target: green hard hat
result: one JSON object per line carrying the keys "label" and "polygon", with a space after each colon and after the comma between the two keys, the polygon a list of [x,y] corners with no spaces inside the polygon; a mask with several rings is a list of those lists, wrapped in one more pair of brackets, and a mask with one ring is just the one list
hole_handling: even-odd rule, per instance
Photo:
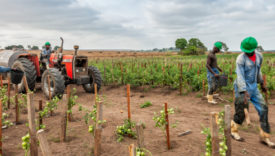
{"label": "green hard hat", "polygon": [[245,38],[241,43],[241,46],[240,47],[243,52],[247,53],[251,53],[257,48],[258,44],[257,40],[253,37],[249,37]]}
{"label": "green hard hat", "polygon": [[51,45],[50,42],[47,42],[46,41],[45,46],[49,45],[50,46]]}
{"label": "green hard hat", "polygon": [[215,42],[214,46],[218,48],[220,51],[222,48],[222,43],[220,42]]}

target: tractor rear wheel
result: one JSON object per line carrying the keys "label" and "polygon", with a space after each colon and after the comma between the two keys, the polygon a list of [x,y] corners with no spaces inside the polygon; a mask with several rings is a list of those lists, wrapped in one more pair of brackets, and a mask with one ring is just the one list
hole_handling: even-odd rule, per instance
{"label": "tractor rear wheel", "polygon": [[102,80],[100,71],[95,67],[91,66],[89,66],[88,69],[88,73],[90,77],[90,83],[88,84],[83,84],[83,87],[85,91],[89,93],[93,93],[95,92],[94,89],[94,85],[96,82],[97,86],[97,91],[99,91],[101,87],[101,84]]}
{"label": "tractor rear wheel", "polygon": [[[35,65],[28,59],[26,58],[19,58],[13,63],[12,67],[13,69],[17,69],[25,72],[24,73],[24,74],[26,77],[29,89],[32,91],[35,89],[36,77],[37,77]],[[18,84],[18,91],[21,93],[26,93],[26,90],[24,86],[23,79],[22,79],[21,83]]]}
{"label": "tractor rear wheel", "polygon": [[64,77],[59,70],[54,68],[50,68],[50,69],[45,70],[42,76],[41,85],[44,94],[48,99],[49,97],[49,90],[51,94],[51,97],[55,97],[56,96],[61,97],[63,95],[65,88],[65,82]]}

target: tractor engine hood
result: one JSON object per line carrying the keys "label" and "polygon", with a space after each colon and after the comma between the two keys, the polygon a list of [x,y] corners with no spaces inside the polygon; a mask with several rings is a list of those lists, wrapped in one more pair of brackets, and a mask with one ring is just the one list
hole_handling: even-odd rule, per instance
{"label": "tractor engine hood", "polygon": [[9,67],[11,67],[16,60],[19,56],[20,55],[28,52],[24,51],[20,51],[8,50],[3,50],[5,51],[1,51],[0,54],[0,66]]}

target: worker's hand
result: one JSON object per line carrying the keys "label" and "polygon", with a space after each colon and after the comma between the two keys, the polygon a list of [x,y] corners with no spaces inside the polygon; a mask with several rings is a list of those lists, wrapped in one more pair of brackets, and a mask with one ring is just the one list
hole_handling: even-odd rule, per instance
{"label": "worker's hand", "polygon": [[219,78],[220,75],[219,74],[215,74],[213,75],[217,78]]}
{"label": "worker's hand", "polygon": [[267,91],[267,90],[266,86],[262,83],[261,84],[261,88],[262,92],[266,93]]}
{"label": "worker's hand", "polygon": [[250,96],[246,90],[244,93],[244,103],[247,104],[248,104],[248,99],[249,101]]}

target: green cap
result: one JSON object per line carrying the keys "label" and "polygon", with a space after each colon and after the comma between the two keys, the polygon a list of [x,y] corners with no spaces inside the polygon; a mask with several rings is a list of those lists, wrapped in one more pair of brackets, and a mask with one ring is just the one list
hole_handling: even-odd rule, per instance
{"label": "green cap", "polygon": [[50,46],[51,45],[50,42],[47,42],[46,41],[45,46],[49,45]]}
{"label": "green cap", "polygon": [[220,51],[222,48],[222,43],[220,42],[215,42],[214,46],[218,48]]}
{"label": "green cap", "polygon": [[257,40],[253,37],[248,37],[244,39],[241,43],[241,47],[240,47],[243,52],[247,53],[251,53],[257,48],[258,44]]}

